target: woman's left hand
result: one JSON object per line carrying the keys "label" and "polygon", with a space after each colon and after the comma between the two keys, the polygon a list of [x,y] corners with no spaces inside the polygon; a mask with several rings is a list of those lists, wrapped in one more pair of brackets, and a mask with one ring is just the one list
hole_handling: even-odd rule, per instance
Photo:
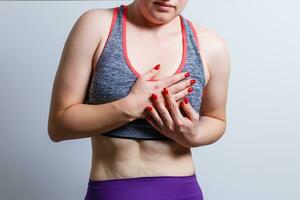
{"label": "woman's left hand", "polygon": [[192,147],[198,137],[196,130],[196,126],[195,126],[199,119],[199,115],[193,108],[189,102],[187,97],[184,97],[184,100],[180,102],[180,104],[186,116],[183,116],[178,105],[170,91],[164,88],[162,92],[165,98],[166,106],[163,100],[158,99],[156,94],[152,93],[151,97],[153,104],[147,106],[146,117],[147,121],[158,131],[169,138],[174,140],[178,143],[185,147]]}

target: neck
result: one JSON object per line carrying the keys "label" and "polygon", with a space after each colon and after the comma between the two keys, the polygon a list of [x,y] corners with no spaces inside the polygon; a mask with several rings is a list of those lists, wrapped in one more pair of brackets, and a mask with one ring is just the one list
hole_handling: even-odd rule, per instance
{"label": "neck", "polygon": [[178,26],[176,24],[179,17],[176,17],[171,20],[167,22],[162,24],[160,23],[155,23],[151,21],[144,15],[136,1],[133,2],[127,6],[127,10],[126,17],[127,15],[127,20],[131,22],[137,26],[146,29],[150,29],[151,31],[152,32],[156,34],[164,34],[176,31]]}

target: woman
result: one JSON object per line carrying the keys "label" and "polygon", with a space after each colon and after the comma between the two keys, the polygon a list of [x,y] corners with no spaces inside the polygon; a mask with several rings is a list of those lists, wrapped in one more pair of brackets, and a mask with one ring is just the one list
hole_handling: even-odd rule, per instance
{"label": "woman", "polygon": [[226,125],[226,103],[230,60],[227,48],[223,40],[216,34],[202,27],[198,27],[180,14],[186,5],[188,0],[136,0],[128,5],[123,5],[108,9],[96,9],[87,11],[78,19],[70,33],[63,50],[53,88],[49,115],[48,130],[51,140],[55,142],[90,137],[92,145],[92,164],[85,200],[119,199],[126,200],[142,199],[169,200],[182,199],[199,200],[203,199],[203,194],[196,177],[191,148],[210,144],[216,141],[223,135]]}

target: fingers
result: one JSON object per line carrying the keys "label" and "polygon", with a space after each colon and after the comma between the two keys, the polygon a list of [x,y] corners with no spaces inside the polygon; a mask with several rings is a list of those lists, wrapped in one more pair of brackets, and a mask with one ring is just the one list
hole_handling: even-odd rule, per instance
{"label": "fingers", "polygon": [[147,122],[149,122],[156,130],[164,135],[169,138],[172,139],[175,137],[166,130],[161,127],[158,126],[151,116],[152,115],[148,115],[148,113],[145,118],[146,118]]}
{"label": "fingers", "polygon": [[160,68],[160,64],[157,64],[157,65],[145,73],[140,76],[146,80],[151,80],[157,75]]}
{"label": "fingers", "polygon": [[161,128],[155,123],[150,115],[146,115],[146,119],[156,130],[160,132],[161,130]]}
{"label": "fingers", "polygon": [[162,92],[166,100],[166,104],[167,104],[171,114],[172,118],[173,121],[176,128],[178,128],[182,127],[182,122],[183,117],[179,109],[178,105],[171,92],[166,88],[164,88]]}
{"label": "fingers", "polygon": [[181,80],[190,76],[189,72],[181,72],[183,73],[179,73],[172,76],[167,77],[161,80],[163,87],[168,87],[176,83]]}
{"label": "fingers", "polygon": [[187,88],[184,90],[173,95],[175,100],[177,101],[182,99],[193,91],[193,89],[194,88],[191,87]]}
{"label": "fingers", "polygon": [[183,81],[177,84],[173,85],[168,88],[170,90],[174,97],[176,101],[183,98],[183,97],[187,95],[193,91],[193,88],[189,86],[193,86],[191,85],[195,84],[196,80],[192,79],[192,80]]}
{"label": "fingers", "polygon": [[185,96],[182,102],[181,101],[181,106],[183,109],[183,110],[188,118],[192,121],[198,120],[199,119],[199,115],[194,109],[190,103],[188,98],[186,97]]}
{"label": "fingers", "polygon": [[173,94],[174,94],[182,90],[183,90],[188,87],[193,86],[191,85],[195,84],[196,80],[194,79],[186,79],[188,80],[184,80],[174,84],[168,87],[168,88],[172,93]]}
{"label": "fingers", "polygon": [[150,116],[154,119],[158,126],[158,127],[162,128],[164,125],[164,123],[156,110],[152,105],[148,105],[146,108]]}
{"label": "fingers", "polygon": [[168,110],[165,105],[165,104],[163,100],[159,100],[156,94],[154,93],[152,93],[152,97],[151,97],[154,103],[154,105],[156,109],[153,110],[155,111],[151,113],[156,116],[152,117],[156,120],[161,120],[157,118],[157,114],[159,115],[158,117],[162,119],[163,123],[163,125],[167,127],[168,129],[172,129],[173,124],[172,119]]}

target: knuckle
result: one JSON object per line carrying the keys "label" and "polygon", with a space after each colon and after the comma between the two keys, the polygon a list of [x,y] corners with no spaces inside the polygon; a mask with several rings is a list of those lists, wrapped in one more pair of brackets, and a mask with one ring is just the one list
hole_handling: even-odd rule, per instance
{"label": "knuckle", "polygon": [[162,127],[166,126],[165,125],[164,121],[161,119],[159,120]]}
{"label": "knuckle", "polygon": [[173,97],[175,101],[176,104],[177,102],[177,101],[179,98],[178,94],[176,93],[177,94],[173,94]]}
{"label": "knuckle", "polygon": [[172,88],[174,92],[175,91],[176,92],[180,90],[180,87],[178,85],[174,85]]}
{"label": "knuckle", "polygon": [[183,93],[184,95],[185,96],[189,94],[188,90],[190,88],[185,89]]}
{"label": "knuckle", "polygon": [[162,105],[162,101],[161,103],[159,96],[157,100],[156,99],[156,104],[159,110],[160,109],[161,111]]}
{"label": "knuckle", "polygon": [[181,121],[176,121],[175,125],[176,129],[176,130],[181,131],[183,128],[183,122]]}
{"label": "knuckle", "polygon": [[186,79],[185,86],[189,87],[191,84],[190,83],[191,79],[188,79],[187,81]]}
{"label": "knuckle", "polygon": [[168,130],[173,131],[173,127],[169,124],[167,126]]}
{"label": "knuckle", "polygon": [[165,111],[163,109],[162,111],[161,109],[160,114],[162,118],[163,119],[167,119],[167,115]]}
{"label": "knuckle", "polygon": [[177,108],[177,104],[173,102],[173,104],[172,102],[170,106],[171,108],[171,109],[175,110]]}
{"label": "knuckle", "polygon": [[164,127],[164,123],[160,120],[159,120],[158,124],[160,128],[163,128]]}
{"label": "knuckle", "polygon": [[173,76],[169,78],[169,83],[172,84],[176,82],[176,77]]}
{"label": "knuckle", "polygon": [[187,90],[185,90],[179,93],[179,98],[181,99],[185,96],[187,95]]}
{"label": "knuckle", "polygon": [[176,123],[177,126],[179,127],[183,127],[183,122],[181,120],[177,120]]}

